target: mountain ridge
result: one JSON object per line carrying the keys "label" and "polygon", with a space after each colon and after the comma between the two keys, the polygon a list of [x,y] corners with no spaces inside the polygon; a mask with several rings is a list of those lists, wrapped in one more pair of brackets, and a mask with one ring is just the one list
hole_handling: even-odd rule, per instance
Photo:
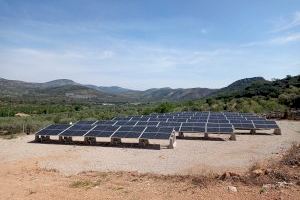
{"label": "mountain ridge", "polygon": [[71,101],[82,100],[94,102],[146,102],[169,101],[192,100],[224,93],[230,91],[237,91],[247,87],[253,83],[259,81],[267,81],[261,77],[254,77],[252,78],[241,79],[223,88],[217,89],[203,88],[199,87],[191,88],[176,88],[174,89],[169,87],[157,88],[151,88],[143,91],[124,88],[117,86],[101,86],[81,84],[69,79],[58,79],[42,83],[27,82],[23,81],[0,78],[0,95],[5,97],[26,100],[32,97],[42,100],[50,99],[51,100]]}

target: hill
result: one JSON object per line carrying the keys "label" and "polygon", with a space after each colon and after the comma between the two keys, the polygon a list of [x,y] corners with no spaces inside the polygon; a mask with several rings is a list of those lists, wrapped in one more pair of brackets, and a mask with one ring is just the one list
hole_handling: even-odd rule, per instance
{"label": "hill", "polygon": [[116,86],[109,87],[90,85],[83,85],[67,79],[61,79],[43,83],[32,83],[15,80],[9,80],[1,78],[0,81],[0,93],[3,98],[8,98],[16,100],[29,101],[33,100],[38,101],[81,101],[83,100],[93,102],[141,102],[164,101],[168,101],[191,100],[201,98],[207,96],[216,90],[215,89],[201,88],[180,89],[163,88],[159,88],[142,91],[128,89]]}
{"label": "hill", "polygon": [[270,82],[266,80],[262,77],[255,77],[251,78],[246,78],[238,80],[234,82],[226,87],[222,88],[218,90],[214,93],[211,95],[225,95],[227,93],[239,93],[248,87],[255,83],[266,83]]}
{"label": "hill", "polygon": [[1,78],[0,81],[0,94],[2,98],[18,101],[31,102],[35,101],[48,102],[70,102],[74,101],[78,102],[82,101],[95,102],[112,102],[127,101],[131,99],[120,96],[99,91],[85,86],[70,80],[65,79],[61,79],[43,83],[32,83],[20,81],[13,80],[9,80]]}
{"label": "hill", "polygon": [[195,100],[203,98],[217,99],[225,99],[229,100],[241,98],[255,98],[259,97],[270,98],[274,98],[286,105],[295,106],[297,102],[299,86],[299,76],[288,76],[287,78],[273,81],[268,81],[261,77],[246,78],[244,79],[238,80],[227,86],[221,89],[197,88],[189,88],[185,89],[181,88],[173,89],[168,87],[162,88],[154,88],[143,91],[134,90],[123,88],[116,86],[109,87],[90,85],[85,85],[66,79],[61,79],[43,83],[33,83],[14,80],[9,80],[0,78],[0,92],[1,98],[19,101],[74,102],[89,102],[98,103],[109,102],[113,103],[120,102],[156,102],[169,101],[173,102],[180,101],[186,101]]}

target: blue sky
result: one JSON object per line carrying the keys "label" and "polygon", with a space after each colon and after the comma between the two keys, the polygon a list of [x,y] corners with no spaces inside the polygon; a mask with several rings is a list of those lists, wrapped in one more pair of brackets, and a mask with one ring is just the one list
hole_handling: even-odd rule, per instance
{"label": "blue sky", "polygon": [[262,76],[268,79],[300,74],[300,0],[254,0],[250,1],[236,0],[219,1],[215,0],[200,1],[154,0],[149,1],[135,0],[82,1],[76,0],[57,1],[25,0],[0,0],[0,77],[35,82],[43,82],[61,78],[67,78],[82,83],[107,86],[114,85],[135,89],[146,89],[156,87],[168,87],[177,88],[200,87],[218,88],[225,86],[238,79],[256,76]]}

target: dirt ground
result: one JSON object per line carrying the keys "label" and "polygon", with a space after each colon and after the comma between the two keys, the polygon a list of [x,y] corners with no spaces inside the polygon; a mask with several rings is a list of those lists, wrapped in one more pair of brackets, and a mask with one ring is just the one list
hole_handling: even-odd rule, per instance
{"label": "dirt ground", "polygon": [[[34,139],[32,135],[10,140],[0,140],[0,199],[300,199],[300,187],[296,185],[290,187],[270,190],[263,193],[260,185],[248,185],[241,182],[223,181],[216,180],[208,183],[194,177],[196,175],[215,176],[216,173],[221,174],[226,171],[233,171],[237,173],[245,173],[254,162],[266,162],[271,159],[278,160],[282,154],[286,150],[295,142],[300,142],[300,122],[288,121],[278,121],[282,131],[282,136],[268,135],[237,135],[237,141],[203,140],[177,140],[177,147],[173,149],[152,150],[95,146],[82,146],[29,143]],[[227,186],[237,186],[238,192],[229,192]],[[181,175],[193,175],[191,178]],[[164,176],[169,174],[173,176]]]}

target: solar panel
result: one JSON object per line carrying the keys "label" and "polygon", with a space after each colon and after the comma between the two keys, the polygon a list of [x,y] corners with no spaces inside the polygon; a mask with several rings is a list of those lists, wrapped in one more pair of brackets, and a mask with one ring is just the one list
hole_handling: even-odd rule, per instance
{"label": "solar panel", "polygon": [[110,137],[117,138],[139,138],[141,134],[142,134],[146,127],[138,126],[132,127],[134,126],[122,126]]}
{"label": "solar panel", "polygon": [[70,125],[62,124],[53,124],[55,125],[51,125],[43,129],[36,133],[36,135],[45,136],[56,136],[65,130],[70,127]]}
{"label": "solar panel", "polygon": [[253,129],[254,127],[255,126],[251,123],[232,123],[233,127],[236,129]]}
{"label": "solar panel", "polygon": [[148,121],[149,119],[149,117],[142,116],[144,117],[141,117],[139,121]]}
{"label": "solar panel", "polygon": [[167,120],[168,119],[163,119],[155,118],[151,117],[151,119],[150,117],[148,121],[151,122],[149,121],[156,122],[166,122]]}
{"label": "solar panel", "polygon": [[175,118],[177,119],[173,118],[175,119],[169,119],[168,122],[187,122],[187,118]]}
{"label": "solar panel", "polygon": [[229,123],[229,121],[225,119],[210,119],[209,118],[208,123]]}
{"label": "solar panel", "polygon": [[83,124],[76,124],[72,126],[71,127],[58,135],[63,136],[82,136],[86,134],[87,132],[93,128],[91,125]]}
{"label": "solar panel", "polygon": [[171,122],[167,121],[169,122],[161,122],[157,125],[160,127],[163,127],[174,128],[175,131],[179,131],[180,125],[181,127],[181,122]]}
{"label": "solar panel", "polygon": [[40,130],[37,134],[37,135],[44,136],[55,136],[62,132],[64,130],[54,129],[42,129],[44,130]]}
{"label": "solar panel", "polygon": [[182,132],[191,132],[189,133],[196,132],[205,132],[205,125],[204,127],[200,127],[188,126],[182,126],[179,131]]}
{"label": "solar panel", "polygon": [[155,122],[151,121],[150,122],[144,121],[141,121],[137,122],[138,123],[134,126],[156,126],[160,123],[159,122]]}
{"label": "solar panel", "polygon": [[128,126],[132,126],[136,124],[138,122],[136,121],[127,121],[123,120],[125,121],[116,121],[118,122],[114,125],[121,126],[125,126],[123,125]]}
{"label": "solar panel", "polygon": [[275,121],[267,120],[253,120],[253,121],[255,128],[262,129],[272,129],[279,128],[276,122]]}
{"label": "solar panel", "polygon": [[94,129],[93,129],[86,134],[85,137],[111,137],[112,134],[118,129],[119,129],[119,126],[102,125],[97,125],[99,126],[95,126]]}
{"label": "solar panel", "polygon": [[174,129],[173,128],[161,127],[147,127],[143,133],[140,137],[142,139],[156,139],[165,140],[170,138],[172,133]]}
{"label": "solar panel", "polygon": [[202,118],[200,119],[188,119],[187,122],[207,122],[207,118],[203,119]]}

